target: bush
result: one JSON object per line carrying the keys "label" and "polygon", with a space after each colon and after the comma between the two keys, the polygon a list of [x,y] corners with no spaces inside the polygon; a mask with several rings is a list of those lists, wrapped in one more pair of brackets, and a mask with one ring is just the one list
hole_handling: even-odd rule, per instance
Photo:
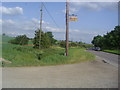
{"label": "bush", "polygon": [[59,43],[60,47],[61,47],[65,48],[66,46],[66,42],[64,41],[60,41]]}
{"label": "bush", "polygon": [[25,35],[20,35],[16,37],[14,37],[16,38],[11,40],[8,42],[14,44],[23,45],[28,44],[29,38]]}
{"label": "bush", "polygon": [[71,47],[77,47],[78,45],[78,43],[74,42],[72,42],[68,45]]}
{"label": "bush", "polygon": [[[47,34],[42,31],[43,30],[39,31],[41,30],[36,30],[35,32],[35,36],[33,40],[34,48],[40,48],[38,47],[43,48],[49,48],[50,46],[50,40]],[[41,35],[40,37],[40,33],[41,31]]]}

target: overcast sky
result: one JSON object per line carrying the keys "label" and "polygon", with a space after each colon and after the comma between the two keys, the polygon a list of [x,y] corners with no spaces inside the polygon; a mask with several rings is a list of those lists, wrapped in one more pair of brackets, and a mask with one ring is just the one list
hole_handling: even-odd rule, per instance
{"label": "overcast sky", "polygon": [[[74,22],[70,22],[70,29],[69,34],[70,40],[77,41],[82,41],[88,43],[90,43],[94,36],[99,35],[97,34],[102,35],[113,30],[116,25],[118,25],[118,11],[117,2],[80,2],[74,3],[76,2],[71,2],[70,5],[70,15],[73,14],[77,15],[78,19],[78,21]],[[25,34],[29,37],[34,37],[34,33],[37,28],[39,28],[40,11],[41,3],[39,2],[31,2],[33,3],[27,2],[14,2],[8,3],[10,2],[4,2],[0,7],[0,13],[2,13],[2,18],[0,18],[0,24],[2,24],[2,32],[7,34],[8,35],[13,36]],[[46,11],[44,7],[43,9],[43,31],[45,32],[49,31],[53,32],[55,38],[59,40],[65,40],[65,2],[46,2],[44,3],[47,9],[50,13],[58,25],[58,26],[55,24],[49,15]]]}

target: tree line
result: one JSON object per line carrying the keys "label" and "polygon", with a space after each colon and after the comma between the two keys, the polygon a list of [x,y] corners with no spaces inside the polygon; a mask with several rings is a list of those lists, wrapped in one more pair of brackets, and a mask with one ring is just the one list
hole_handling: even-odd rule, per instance
{"label": "tree line", "polygon": [[[66,42],[63,40],[59,41],[53,38],[55,37],[53,36],[52,32],[43,32],[41,29],[41,36],[40,33],[40,29],[39,29],[35,31],[35,35],[34,38],[29,38],[25,35],[19,35],[17,36],[13,39],[8,42],[10,43],[20,45],[26,45],[30,42],[28,41],[32,42],[33,46],[33,48],[39,49],[39,44],[40,46],[41,49],[45,48],[49,48],[51,46],[56,45],[61,47],[64,48],[66,47]],[[93,46],[91,44],[87,44],[82,42],[79,42],[75,41],[77,42],[69,41],[69,47],[81,47],[88,48]]]}
{"label": "tree line", "polygon": [[14,44],[23,45],[28,44],[29,38],[25,35],[19,35],[17,36],[13,39],[8,42]]}
{"label": "tree line", "polygon": [[[41,35],[40,34],[40,30],[39,29],[35,31],[35,37],[33,38],[29,38],[25,35],[19,35],[17,36],[13,39],[8,42],[10,43],[20,45],[24,45],[28,44],[29,40],[31,40],[32,41],[34,46],[32,47],[35,48],[39,48],[39,41],[40,43],[40,47],[43,48],[48,48],[54,44],[56,43],[54,42],[58,41],[52,37],[54,37],[52,33],[53,32],[43,32],[41,29]],[[40,37],[40,35],[41,36],[41,40]]]}
{"label": "tree line", "polygon": [[[88,48],[93,47],[93,45],[91,44],[87,44],[80,41],[80,42],[75,41],[77,42],[72,41],[69,41],[69,47],[75,47]],[[58,41],[56,44],[63,48],[67,47],[66,46],[66,42],[64,41]]]}
{"label": "tree line", "polygon": [[120,49],[120,26],[118,25],[119,26],[115,26],[114,30],[112,30],[112,31],[107,33],[107,34],[102,36],[100,35],[95,36],[92,41],[92,43],[95,47],[99,47],[104,50],[104,49],[108,49],[112,50],[117,49],[115,50]]}

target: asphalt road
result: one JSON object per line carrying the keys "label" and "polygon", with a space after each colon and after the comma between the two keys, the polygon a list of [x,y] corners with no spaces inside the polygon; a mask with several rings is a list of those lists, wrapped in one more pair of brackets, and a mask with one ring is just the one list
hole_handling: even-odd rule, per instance
{"label": "asphalt road", "polygon": [[[100,51],[88,50],[86,50],[98,56],[103,60],[110,64],[115,66],[118,67],[118,55],[104,52]],[[119,57],[120,57],[120,56],[119,55]]]}
{"label": "asphalt road", "polygon": [[31,67],[20,67],[2,68],[2,87],[5,88],[118,88],[118,68],[110,64],[106,63],[104,63],[101,59],[97,57],[97,60],[86,62],[81,63],[77,64],[62,65],[54,66],[49,66]]}

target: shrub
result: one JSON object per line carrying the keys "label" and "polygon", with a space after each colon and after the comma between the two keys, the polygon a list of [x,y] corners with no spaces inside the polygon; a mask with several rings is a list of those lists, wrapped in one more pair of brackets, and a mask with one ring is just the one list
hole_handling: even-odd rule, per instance
{"label": "shrub", "polygon": [[16,37],[14,37],[16,38],[11,40],[8,42],[14,44],[23,45],[28,44],[29,38],[25,35],[20,35]]}
{"label": "shrub", "polygon": [[66,46],[66,42],[64,41],[60,41],[59,43],[60,47],[61,47],[65,48]]}

